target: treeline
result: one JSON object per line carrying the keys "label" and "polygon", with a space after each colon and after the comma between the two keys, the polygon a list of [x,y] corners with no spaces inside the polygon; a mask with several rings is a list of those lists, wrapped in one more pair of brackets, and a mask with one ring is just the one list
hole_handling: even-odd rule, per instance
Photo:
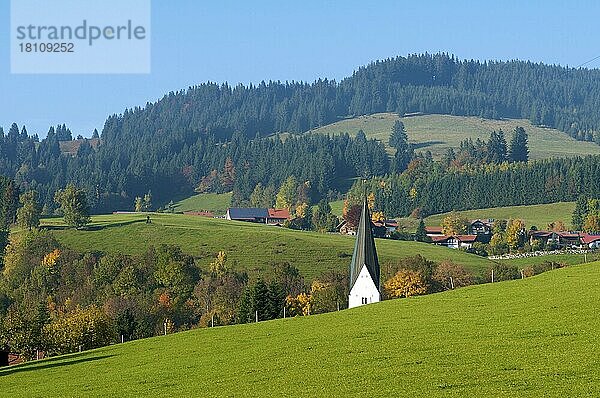
{"label": "treeline", "polygon": [[[15,123],[7,136],[0,140],[0,151],[11,154],[0,162],[0,173],[13,177],[22,190],[36,190],[45,214],[52,214],[56,209],[54,194],[71,182],[85,189],[92,212],[104,212],[133,208],[135,197],[142,197],[150,191],[156,203],[165,203],[177,196],[191,195],[194,191],[224,192],[234,190],[234,204],[247,204],[256,185],[279,187],[291,174],[301,181],[310,181],[310,202],[315,203],[347,187],[346,179],[359,175],[383,175],[389,171],[389,159],[381,142],[366,139],[363,133],[354,138],[344,135],[330,137],[319,135],[272,137],[250,139],[239,133],[227,141],[220,141],[212,134],[183,134],[184,144],[145,142],[141,136],[134,148],[121,146],[114,147],[103,142],[96,151],[84,140],[75,157],[61,155],[59,136],[54,129],[50,130],[47,138],[38,143],[37,137],[28,137],[24,127],[21,134]],[[10,152],[12,147],[21,149]],[[178,140],[175,134],[171,140]]]}
{"label": "treeline", "polygon": [[455,210],[465,210],[492,207],[552,203],[562,201],[574,201],[581,195],[592,198],[600,197],[600,187],[598,180],[600,169],[600,157],[594,156],[546,160],[527,163],[523,162],[512,163],[490,164],[459,171],[446,169],[442,162],[436,162],[424,156],[413,160],[406,171],[400,175],[373,178],[367,181],[365,188],[362,181],[356,181],[348,195],[356,201],[360,198],[365,189],[375,194],[375,209],[383,211],[388,217],[412,215],[418,217]]}
{"label": "treeline", "polygon": [[159,101],[112,116],[107,120],[102,137],[108,142],[122,142],[129,146],[135,146],[134,141],[158,140],[169,141],[172,134],[180,132],[212,133],[219,138],[228,137],[237,131],[248,137],[271,134],[275,132],[302,132],[337,120],[342,116],[369,114],[380,112],[395,112],[400,114],[416,112],[479,116],[489,118],[527,118],[533,123],[556,127],[579,139],[594,140],[594,132],[600,130],[600,118],[595,110],[600,93],[600,70],[574,69],[525,61],[487,62],[461,60],[444,53],[431,55],[426,53],[377,61],[359,69],[351,76],[339,82],[320,79],[311,84],[299,82],[263,82],[257,85],[239,85],[232,87],[226,84],[204,83],[185,90],[170,93]]}
{"label": "treeline", "polygon": [[[387,111],[402,114],[414,112],[472,115],[495,118],[505,117],[528,118],[534,123],[556,127],[579,139],[600,142],[600,120],[596,108],[600,94],[600,72],[596,70],[574,69],[518,61],[502,62],[462,61],[446,54],[421,54],[378,61],[360,69],[339,83],[321,79],[311,84],[295,82],[271,82],[248,86],[207,83],[170,93],[160,100],[108,118],[103,129],[101,143],[96,151],[85,141],[75,157],[60,156],[59,141],[71,139],[72,133],[63,125],[49,131],[47,139],[40,142],[36,136],[28,137],[26,130],[13,125],[6,136],[0,132],[0,173],[15,178],[20,188],[37,190],[44,205],[52,212],[54,193],[69,182],[85,187],[93,212],[131,208],[133,199],[151,190],[156,202],[164,204],[174,197],[189,195],[202,179],[214,171],[221,173],[228,156],[232,159],[237,172],[239,198],[246,201],[256,183],[279,185],[285,177],[291,175],[312,181],[318,199],[338,188],[334,182],[348,176],[383,175],[389,170],[380,148],[363,149],[360,143],[351,149],[343,142],[322,138],[288,139],[281,145],[274,139],[255,139],[280,132],[301,133],[347,116]],[[401,171],[406,159],[397,159],[391,171]]]}
{"label": "treeline", "polygon": [[348,290],[346,272],[329,272],[307,284],[297,268],[288,263],[273,263],[266,274],[249,276],[243,267],[229,260],[224,252],[218,252],[208,267],[200,268],[194,258],[176,246],[151,247],[141,255],[105,254],[96,252],[80,253],[61,245],[50,232],[34,229],[12,237],[0,269],[0,350],[9,349],[29,359],[35,358],[38,351],[51,355],[98,347],[104,345],[199,327],[261,321],[288,316],[313,314],[346,308]]}

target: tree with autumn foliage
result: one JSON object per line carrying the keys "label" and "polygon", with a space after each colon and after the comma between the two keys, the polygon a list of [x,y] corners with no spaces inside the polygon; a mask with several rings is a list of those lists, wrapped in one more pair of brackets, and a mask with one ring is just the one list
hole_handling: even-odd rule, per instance
{"label": "tree with autumn foliage", "polygon": [[343,217],[347,224],[350,229],[356,229],[360,221],[361,213],[362,209],[361,205],[355,204],[350,205],[347,199],[344,203],[343,213]]}
{"label": "tree with autumn foliage", "polygon": [[512,219],[507,222],[505,236],[505,240],[511,251],[521,248],[525,244],[527,236],[526,234],[524,221],[520,219]]}
{"label": "tree with autumn foliage", "polygon": [[68,184],[65,189],[57,191],[55,197],[55,201],[60,207],[66,224],[71,227],[80,228],[91,222],[91,219],[89,215],[89,209],[85,192],[83,189],[78,188],[73,184]]}
{"label": "tree with autumn foliage", "polygon": [[462,235],[467,233],[469,225],[469,220],[458,213],[453,211],[444,218],[441,225],[443,234],[448,236],[457,235]]}
{"label": "tree with autumn foliage", "polygon": [[422,295],[427,293],[427,285],[425,280],[420,272],[407,269],[403,269],[398,271],[395,275],[384,283],[384,291],[387,297],[392,298],[409,297],[417,295]]}
{"label": "tree with autumn foliage", "polygon": [[17,211],[17,221],[18,225],[29,230],[38,227],[40,222],[41,208],[38,202],[38,193],[35,191],[28,191],[20,195],[19,200],[22,206]]}
{"label": "tree with autumn foliage", "polygon": [[437,265],[433,274],[433,280],[436,282],[438,286],[445,290],[453,289],[459,287],[470,285],[474,283],[474,277],[464,266],[455,263],[449,260],[445,260]]}

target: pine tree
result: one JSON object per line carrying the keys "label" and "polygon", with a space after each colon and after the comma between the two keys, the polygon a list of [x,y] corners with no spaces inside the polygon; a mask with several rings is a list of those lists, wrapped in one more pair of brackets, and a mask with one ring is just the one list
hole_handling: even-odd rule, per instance
{"label": "pine tree", "polygon": [[575,230],[581,231],[583,227],[584,221],[588,211],[588,198],[582,195],[580,195],[577,199],[575,208],[573,212],[572,219],[572,225]]}
{"label": "pine tree", "polygon": [[392,131],[389,138],[388,142],[390,147],[396,148],[400,145],[402,145],[407,142],[407,136],[404,125],[401,120],[396,120],[392,128]]}
{"label": "pine tree", "polygon": [[415,234],[415,240],[419,242],[425,242],[429,239],[428,238],[425,226],[424,220],[421,218]]}
{"label": "pine tree", "polygon": [[510,144],[509,159],[513,162],[524,162],[528,161],[529,152],[528,145],[528,136],[524,128],[520,127],[516,127]]}
{"label": "pine tree", "polygon": [[394,147],[396,150],[393,163],[393,171],[397,173],[402,173],[407,167],[414,156],[414,150],[411,144],[408,143],[408,138],[401,121],[397,120],[394,124],[389,140],[390,146]]}

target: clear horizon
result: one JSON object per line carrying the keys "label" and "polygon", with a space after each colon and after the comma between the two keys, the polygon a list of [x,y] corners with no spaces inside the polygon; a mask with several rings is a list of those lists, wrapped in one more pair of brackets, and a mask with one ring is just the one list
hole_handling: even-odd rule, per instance
{"label": "clear horizon", "polygon": [[[9,23],[0,27],[5,40],[0,41],[0,48],[5,54],[5,60],[0,67],[0,83],[5,93],[0,100],[0,125],[6,130],[14,122],[43,137],[50,126],[65,123],[75,135],[90,136],[94,128],[101,131],[107,116],[160,99],[170,91],[177,91],[208,81],[237,85],[271,80],[311,82],[319,78],[340,80],[351,75],[354,70],[373,61],[413,53],[447,52],[461,59],[496,60],[517,59],[576,67],[600,55],[600,47],[594,43],[596,16],[600,15],[600,4],[592,2],[565,5],[558,1],[523,3],[511,1],[500,4],[486,2],[474,4],[464,1],[449,4],[432,1],[416,3],[385,1],[375,5],[357,1],[292,4],[264,1],[253,4],[226,2],[215,4],[202,4],[189,0],[182,0],[173,5],[152,1],[152,66],[150,75],[10,75],[9,42]],[[4,2],[0,7],[5,22],[10,20],[9,2]],[[600,58],[584,65],[588,68],[600,68]]]}

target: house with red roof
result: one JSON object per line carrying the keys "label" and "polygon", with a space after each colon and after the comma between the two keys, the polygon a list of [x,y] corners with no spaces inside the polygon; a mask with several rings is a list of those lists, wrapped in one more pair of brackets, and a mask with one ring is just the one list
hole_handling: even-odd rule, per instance
{"label": "house with red roof", "polygon": [[291,219],[290,212],[286,209],[268,209],[268,215],[266,223],[270,225],[277,225],[281,226],[287,221]]}
{"label": "house with red roof", "polygon": [[432,242],[433,244],[438,245],[445,246],[449,248],[456,249],[470,249],[477,240],[478,235],[454,235],[450,236],[442,235],[438,235],[436,236],[431,236]]}
{"label": "house with red roof", "polygon": [[584,246],[585,247],[592,249],[600,249],[600,234],[593,234],[583,233],[585,234],[581,234],[581,242]]}

